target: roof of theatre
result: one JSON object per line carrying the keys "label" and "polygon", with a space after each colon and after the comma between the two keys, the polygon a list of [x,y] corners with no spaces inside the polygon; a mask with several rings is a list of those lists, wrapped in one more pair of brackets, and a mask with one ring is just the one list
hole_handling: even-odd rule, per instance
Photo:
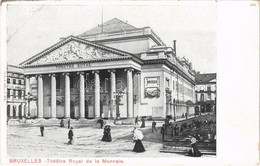
{"label": "roof of theatre", "polygon": [[216,73],[211,73],[201,74],[197,73],[195,76],[195,80],[196,84],[208,83],[215,79],[216,79]]}
{"label": "roof of theatre", "polygon": [[139,29],[131,25],[116,18],[114,18],[100,25],[85,32],[79,35],[80,36],[92,35],[101,33],[102,31],[102,27],[103,29],[103,33],[108,33],[112,32],[121,31],[137,29]]}

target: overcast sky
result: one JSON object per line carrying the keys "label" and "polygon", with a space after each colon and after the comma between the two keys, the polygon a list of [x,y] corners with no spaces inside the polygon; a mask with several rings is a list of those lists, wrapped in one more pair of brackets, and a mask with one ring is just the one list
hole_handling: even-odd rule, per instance
{"label": "overcast sky", "polygon": [[[150,26],[154,31],[168,46],[172,46],[172,41],[177,39],[177,56],[186,56],[193,64],[193,68],[202,73],[216,72],[217,51],[216,46],[217,7],[215,3],[205,5],[200,5],[196,3],[198,5],[163,5],[165,6],[145,5],[139,6],[107,5],[103,6],[103,17],[104,22],[114,18],[117,18],[123,21],[128,21],[128,23],[138,28]],[[47,48],[59,41],[59,38],[71,35],[78,35],[96,26],[101,23],[102,9],[101,5],[94,5],[90,6],[82,5],[68,5],[64,6],[58,5],[8,5],[7,14],[7,63],[16,65]]]}

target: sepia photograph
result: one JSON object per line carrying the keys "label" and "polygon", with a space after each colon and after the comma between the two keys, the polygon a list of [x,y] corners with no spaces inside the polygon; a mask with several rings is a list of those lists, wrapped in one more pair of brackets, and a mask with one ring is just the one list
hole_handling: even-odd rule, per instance
{"label": "sepia photograph", "polygon": [[5,9],[6,25],[6,91],[4,96],[6,101],[5,109],[1,119],[5,127],[6,155],[9,164],[126,164],[125,158],[155,158],[192,160],[197,157],[206,160],[216,159],[218,155],[217,146],[217,116],[219,112],[217,106],[218,87],[217,70],[217,2],[213,1],[209,3],[172,3],[168,4],[148,3],[98,3],[92,2],[82,3],[6,3]]}

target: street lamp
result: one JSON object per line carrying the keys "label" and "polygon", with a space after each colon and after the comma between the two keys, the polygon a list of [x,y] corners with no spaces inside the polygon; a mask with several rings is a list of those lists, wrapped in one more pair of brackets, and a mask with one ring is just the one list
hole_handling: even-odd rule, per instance
{"label": "street lamp", "polygon": [[25,100],[27,100],[28,104],[28,112],[27,115],[29,119],[30,117],[30,101],[34,100],[35,99],[35,95],[34,97],[29,91],[25,96]]}

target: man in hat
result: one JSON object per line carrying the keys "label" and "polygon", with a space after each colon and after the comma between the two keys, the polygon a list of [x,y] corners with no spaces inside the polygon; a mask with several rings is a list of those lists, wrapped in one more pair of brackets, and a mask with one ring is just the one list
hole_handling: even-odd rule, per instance
{"label": "man in hat", "polygon": [[156,124],[156,123],[153,119],[152,126],[152,134],[154,131],[154,129],[157,133]]}
{"label": "man in hat", "polygon": [[42,138],[44,135],[44,127],[41,123],[40,130]]}
{"label": "man in hat", "polygon": [[68,144],[72,144],[73,136],[74,136],[73,133],[73,127],[71,127],[69,131],[68,136],[69,141]]}

